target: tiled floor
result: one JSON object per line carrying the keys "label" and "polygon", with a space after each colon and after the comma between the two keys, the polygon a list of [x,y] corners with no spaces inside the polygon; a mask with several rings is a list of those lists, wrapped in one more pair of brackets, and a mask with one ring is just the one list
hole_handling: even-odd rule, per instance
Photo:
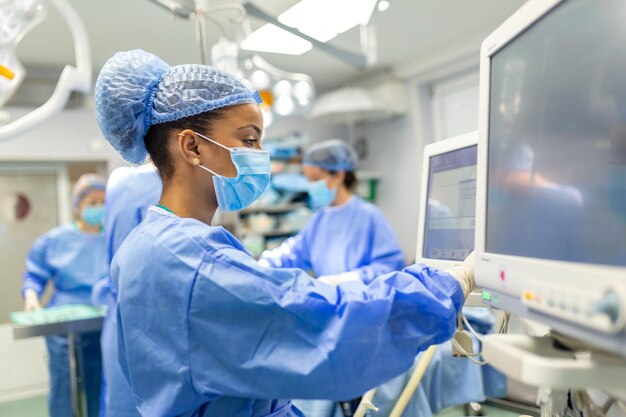
{"label": "tiled floor", "polygon": [[[520,414],[506,410],[493,406],[483,405],[482,409],[485,416],[490,417],[519,417]],[[460,417],[465,415],[463,407],[452,407],[442,411],[433,417]]]}
{"label": "tiled floor", "polygon": [[31,398],[13,402],[4,403],[0,403],[0,417],[48,417],[47,404],[47,397],[34,397]]}
{"label": "tiled floor", "polygon": [[[8,403],[0,403],[0,417],[47,417],[47,397],[34,397],[34,398]],[[484,406],[485,414],[489,417],[519,417],[519,414],[489,406]],[[444,410],[434,417],[462,417],[464,414],[462,407],[455,407]],[[373,416],[376,417],[386,417],[384,416]]]}

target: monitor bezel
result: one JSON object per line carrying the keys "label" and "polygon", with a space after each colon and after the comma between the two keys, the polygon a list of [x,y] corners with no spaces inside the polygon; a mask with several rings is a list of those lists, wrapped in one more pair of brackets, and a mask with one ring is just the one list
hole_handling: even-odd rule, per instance
{"label": "monitor bezel", "polygon": [[493,56],[565,0],[530,0],[482,42],[480,56],[479,117],[479,136],[477,182],[476,238],[476,261],[475,276],[478,287],[490,295],[497,295],[488,303],[494,307],[545,323],[557,331],[577,339],[582,340],[590,345],[626,356],[626,328],[618,332],[610,333],[585,327],[569,320],[565,320],[558,314],[551,314],[528,308],[521,299],[530,282],[547,282],[561,288],[577,288],[588,294],[590,298],[598,297],[608,289],[616,290],[621,300],[622,306],[626,306],[626,268],[606,265],[597,265],[505,255],[486,251],[486,228],[489,134],[489,127],[491,60]]}
{"label": "monitor bezel", "polygon": [[478,146],[478,131],[473,131],[468,133],[426,145],[424,149],[423,156],[420,196],[420,204],[418,222],[418,228],[416,258],[417,262],[440,269],[448,269],[460,264],[461,261],[446,260],[427,258],[423,256],[426,225],[426,216],[430,168],[430,162],[432,157],[474,146]]}

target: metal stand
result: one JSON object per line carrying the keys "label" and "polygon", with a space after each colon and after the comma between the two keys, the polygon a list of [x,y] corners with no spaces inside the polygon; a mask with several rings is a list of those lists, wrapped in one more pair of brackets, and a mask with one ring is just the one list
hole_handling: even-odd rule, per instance
{"label": "metal stand", "polygon": [[103,317],[83,319],[62,322],[50,323],[26,326],[13,326],[14,339],[20,339],[34,337],[56,335],[67,335],[68,339],[68,363],[70,374],[70,380],[72,407],[72,417],[86,417],[86,411],[83,402],[83,379],[81,369],[81,356],[77,349],[77,345],[80,345],[80,334],[98,331],[102,329]]}
{"label": "metal stand", "polygon": [[84,416],[80,392],[81,380],[79,373],[79,364],[80,362],[77,354],[76,343],[77,336],[72,333],[67,334],[68,340],[68,356],[70,375],[71,401],[72,407],[72,417],[82,417]]}

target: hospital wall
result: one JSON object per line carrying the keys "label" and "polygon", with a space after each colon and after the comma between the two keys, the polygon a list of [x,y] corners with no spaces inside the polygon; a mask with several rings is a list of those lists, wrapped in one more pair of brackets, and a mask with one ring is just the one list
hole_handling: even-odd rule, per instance
{"label": "hospital wall", "polygon": [[276,120],[273,124],[266,128],[265,137],[278,137],[290,135],[296,132],[302,133],[308,136],[311,143],[313,143],[335,138],[346,138],[348,134],[348,130],[346,126],[342,126],[330,124],[309,119],[305,117],[290,117]]}
{"label": "hospital wall", "polygon": [[[356,137],[367,139],[368,155],[361,163],[361,169],[379,173],[380,177],[377,203],[389,220],[397,235],[407,263],[414,262],[416,253],[423,150],[425,145],[443,139],[448,135],[457,135],[477,129],[478,97],[478,60],[477,55],[480,43],[475,41],[448,55],[435,54],[415,65],[396,69],[394,76],[403,80],[408,97],[409,109],[405,115],[385,121],[363,125],[356,129]],[[447,117],[440,117],[441,113],[447,111]]]}
{"label": "hospital wall", "polygon": [[412,118],[407,115],[393,120],[364,126],[357,130],[357,137],[361,135],[367,139],[368,156],[361,163],[361,168],[370,171],[377,172],[380,177],[377,190],[377,205],[382,209],[398,237],[399,243],[404,253],[405,262],[409,262],[414,259],[416,245],[417,227],[417,216],[419,204],[419,180],[421,173],[419,161],[422,147],[422,139],[416,136],[414,124]]}
{"label": "hospital wall", "polygon": [[[94,109],[89,106],[73,109],[66,109],[38,125],[9,140],[0,141],[0,161],[25,161],[29,162],[38,161],[99,161],[108,162],[110,170],[124,163],[122,160],[109,144],[103,139],[96,122]],[[2,109],[10,113],[11,120],[15,120],[33,109],[17,107]]]}

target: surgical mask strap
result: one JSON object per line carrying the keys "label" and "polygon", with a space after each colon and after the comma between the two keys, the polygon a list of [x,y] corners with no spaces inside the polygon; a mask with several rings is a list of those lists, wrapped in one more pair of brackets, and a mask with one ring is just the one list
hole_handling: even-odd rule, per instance
{"label": "surgical mask strap", "polygon": [[218,174],[212,170],[206,167],[201,164],[197,165],[197,166],[214,175],[219,177],[223,177],[222,175]]}
{"label": "surgical mask strap", "polygon": [[224,145],[219,143],[214,140],[196,132],[193,133],[195,133],[199,136],[206,140],[211,142],[220,147],[232,153],[234,151],[244,150],[247,152],[263,153],[267,153],[267,151],[259,149],[256,149],[244,147],[237,147],[231,148],[227,147]]}
{"label": "surgical mask strap", "polygon": [[[221,144],[210,138],[198,133],[194,131],[195,134],[208,141],[230,152],[231,152],[231,149]],[[224,177],[221,175],[216,173],[216,172],[201,164],[199,164],[195,166],[197,166],[214,175],[220,177]],[[183,136],[185,134],[181,133],[180,132],[179,136]]]}
{"label": "surgical mask strap", "polygon": [[225,146],[226,145],[221,144],[214,140],[197,132],[194,131],[195,134],[208,141],[230,152],[231,150],[232,149]]}

